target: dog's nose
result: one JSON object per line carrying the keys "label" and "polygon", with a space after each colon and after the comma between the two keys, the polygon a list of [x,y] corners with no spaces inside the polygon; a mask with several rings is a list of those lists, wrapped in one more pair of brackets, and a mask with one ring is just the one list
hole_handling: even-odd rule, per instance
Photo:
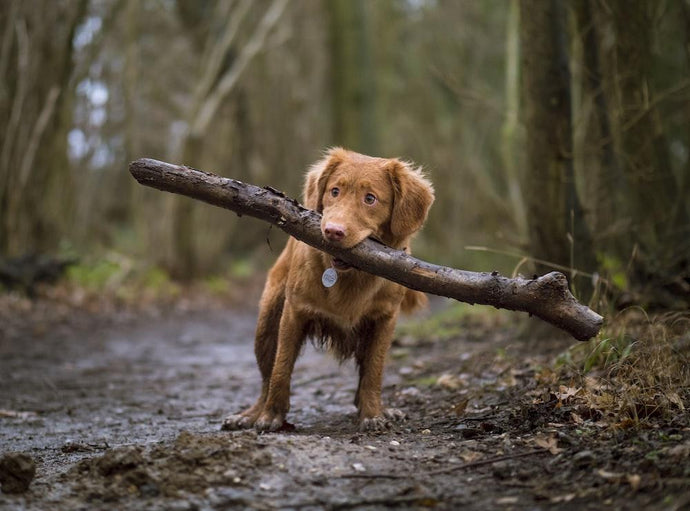
{"label": "dog's nose", "polygon": [[342,240],[345,236],[345,230],[343,226],[328,222],[324,227],[324,233],[327,239],[332,242],[338,242]]}

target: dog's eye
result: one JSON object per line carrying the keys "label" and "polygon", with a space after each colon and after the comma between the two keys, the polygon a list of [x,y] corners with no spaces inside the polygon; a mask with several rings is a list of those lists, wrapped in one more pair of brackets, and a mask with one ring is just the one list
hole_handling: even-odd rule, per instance
{"label": "dog's eye", "polygon": [[367,193],[364,199],[364,201],[367,205],[371,205],[375,204],[377,200],[376,196],[370,193]]}
{"label": "dog's eye", "polygon": [[332,188],[330,192],[333,198],[338,196],[340,192],[339,188],[335,187],[333,188]]}

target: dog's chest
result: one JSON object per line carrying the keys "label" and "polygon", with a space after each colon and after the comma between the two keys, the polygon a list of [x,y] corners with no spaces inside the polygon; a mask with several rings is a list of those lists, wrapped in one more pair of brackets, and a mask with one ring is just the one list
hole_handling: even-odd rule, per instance
{"label": "dog's chest", "polygon": [[340,276],[338,280],[333,286],[327,288],[323,287],[317,299],[311,301],[309,307],[315,315],[326,317],[341,328],[351,328],[360,323],[362,319],[375,313],[376,305],[376,295],[381,290],[382,279],[371,277],[364,279],[350,279],[348,274]]}

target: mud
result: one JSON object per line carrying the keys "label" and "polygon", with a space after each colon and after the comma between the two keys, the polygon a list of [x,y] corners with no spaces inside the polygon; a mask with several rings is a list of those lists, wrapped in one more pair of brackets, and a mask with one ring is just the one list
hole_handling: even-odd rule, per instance
{"label": "mud", "polygon": [[290,419],[295,431],[258,435],[252,431],[220,432],[222,417],[250,405],[260,390],[252,343],[256,310],[231,309],[201,312],[173,310],[158,316],[63,316],[37,324],[36,320],[7,322],[0,334],[0,454],[23,452],[37,464],[36,474],[28,490],[20,494],[0,493],[0,509],[379,509],[384,507],[455,509],[687,509],[690,504],[690,425],[687,414],[647,421],[644,428],[615,428],[605,425],[596,411],[577,405],[541,386],[543,367],[572,342],[565,339],[526,343],[515,339],[515,326],[508,321],[468,323],[458,336],[443,342],[401,336],[392,350],[384,387],[385,402],[408,413],[407,420],[380,434],[358,433],[352,401],[356,383],[354,366],[338,363],[309,345],[296,365]]}

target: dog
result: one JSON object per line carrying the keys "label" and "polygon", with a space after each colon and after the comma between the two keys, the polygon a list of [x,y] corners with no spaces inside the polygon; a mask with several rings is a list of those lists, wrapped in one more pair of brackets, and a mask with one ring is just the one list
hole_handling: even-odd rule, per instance
{"label": "dog", "polygon": [[[382,408],[381,394],[384,363],[393,338],[395,324],[400,311],[408,313],[426,304],[426,295],[353,268],[346,263],[291,237],[268,275],[261,299],[255,339],[255,354],[262,378],[261,393],[255,404],[240,414],[228,416],[221,427],[228,430],[254,428],[259,431],[275,431],[283,427],[290,405],[290,384],[294,364],[307,337],[331,350],[340,361],[354,357],[359,373],[359,381],[354,401],[358,411],[359,429],[363,431],[380,430],[390,427],[390,421],[404,418],[402,411]],[[419,168],[401,160],[370,157],[337,147],[331,149],[307,171],[303,195],[303,205],[322,214],[321,231],[326,241],[341,248],[350,248],[370,237],[408,253],[412,236],[422,227],[434,198],[433,187]]]}

